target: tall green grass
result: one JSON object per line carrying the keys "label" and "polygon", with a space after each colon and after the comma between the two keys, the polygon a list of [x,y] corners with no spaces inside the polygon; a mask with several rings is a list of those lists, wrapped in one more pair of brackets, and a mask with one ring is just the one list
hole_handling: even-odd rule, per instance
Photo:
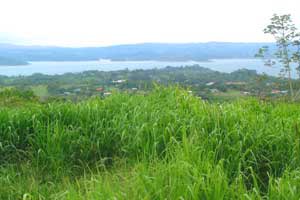
{"label": "tall green grass", "polygon": [[158,87],[152,92],[146,95],[115,94],[105,99],[94,98],[80,103],[69,102],[13,108],[0,108],[0,199],[300,199],[300,193],[300,149],[300,135],[299,131],[300,115],[300,104],[294,104],[261,102],[251,99],[228,103],[206,103],[178,88],[173,87],[165,88]]}

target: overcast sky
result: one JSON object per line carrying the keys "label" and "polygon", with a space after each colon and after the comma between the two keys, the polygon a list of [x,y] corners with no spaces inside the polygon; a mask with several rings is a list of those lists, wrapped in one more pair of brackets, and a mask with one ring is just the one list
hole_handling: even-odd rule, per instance
{"label": "overcast sky", "polygon": [[164,42],[173,43],[218,41],[235,42],[253,42],[270,41],[270,38],[263,34],[262,30],[268,23],[273,13],[285,14],[290,12],[296,24],[300,25],[300,0],[0,0],[0,42],[10,42],[30,44],[70,46],[103,46],[115,44],[121,44],[151,42]]}

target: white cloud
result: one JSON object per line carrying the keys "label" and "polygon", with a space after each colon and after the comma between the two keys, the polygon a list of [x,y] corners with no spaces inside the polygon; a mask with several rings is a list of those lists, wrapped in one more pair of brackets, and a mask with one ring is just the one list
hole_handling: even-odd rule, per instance
{"label": "white cloud", "polygon": [[0,32],[5,32],[13,34],[23,38],[27,38],[28,43],[54,45],[77,46],[91,46],[127,43],[154,42],[194,42],[217,41],[230,41],[234,42],[241,41],[269,41],[270,39],[261,32],[273,13],[291,13],[298,24],[300,23],[299,0],[194,0],[0,0]]}

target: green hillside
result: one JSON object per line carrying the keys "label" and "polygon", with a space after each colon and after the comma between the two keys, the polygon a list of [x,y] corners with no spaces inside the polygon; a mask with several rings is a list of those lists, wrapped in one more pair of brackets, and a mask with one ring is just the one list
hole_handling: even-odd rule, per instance
{"label": "green hillside", "polygon": [[[65,102],[41,103],[32,103],[28,106],[0,106],[0,199],[71,199],[231,199],[300,199],[300,139],[299,124],[300,108],[298,104],[260,102],[254,99],[250,99],[227,103],[208,103],[197,98],[185,91],[174,87],[166,88],[158,87],[147,95],[116,93],[104,99],[94,98],[79,103]],[[17,98],[29,99],[28,94]]]}

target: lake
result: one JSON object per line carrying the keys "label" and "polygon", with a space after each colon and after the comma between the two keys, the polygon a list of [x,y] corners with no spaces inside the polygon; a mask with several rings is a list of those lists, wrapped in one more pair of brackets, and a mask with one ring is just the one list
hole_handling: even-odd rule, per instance
{"label": "lake", "polygon": [[167,66],[171,66],[175,67],[191,65],[197,64],[203,67],[222,72],[231,72],[242,68],[251,69],[257,70],[258,73],[262,73],[264,72],[270,75],[277,76],[279,72],[279,68],[274,68],[266,67],[261,60],[255,59],[215,59],[208,62],[196,62],[192,61],[182,62],[173,62],[151,61],[86,61],[58,62],[33,62],[29,65],[19,66],[0,66],[0,75],[12,76],[27,75],[31,75],[35,73],[39,73],[51,75],[68,73],[70,72],[77,73],[90,70],[109,71],[121,70],[126,68],[130,70],[140,69],[144,69],[163,68]]}

